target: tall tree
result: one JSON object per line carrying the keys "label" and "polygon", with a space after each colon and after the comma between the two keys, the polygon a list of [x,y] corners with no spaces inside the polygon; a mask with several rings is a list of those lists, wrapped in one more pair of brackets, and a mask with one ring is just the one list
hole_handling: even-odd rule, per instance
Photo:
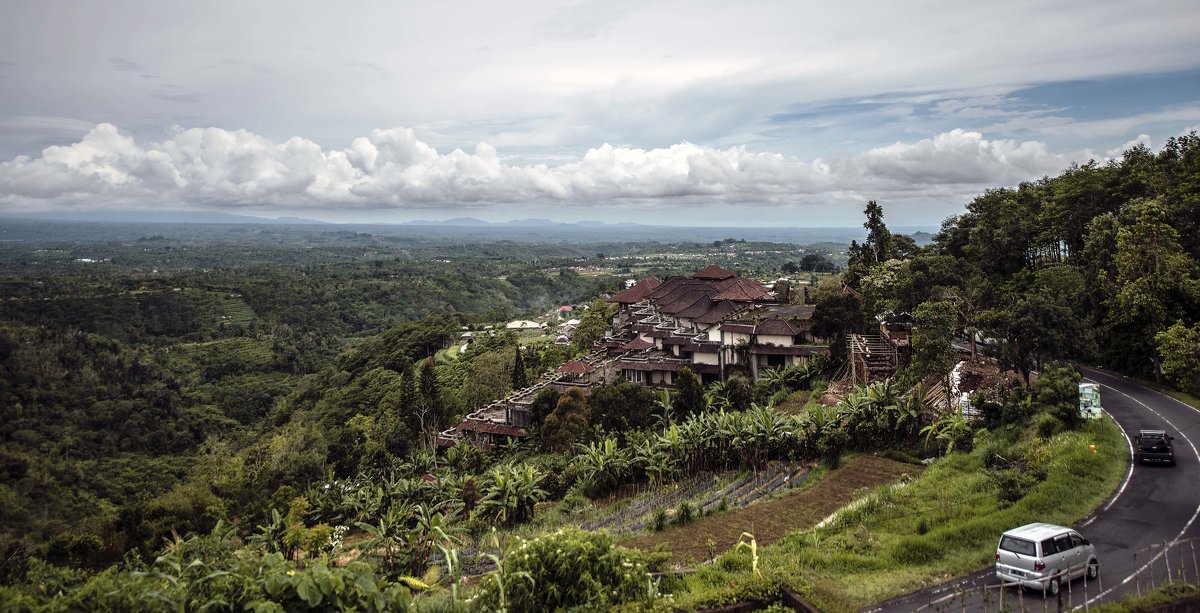
{"label": "tall tree", "polygon": [[867,240],[864,246],[866,259],[869,266],[873,266],[894,257],[892,246],[892,235],[883,220],[884,215],[882,207],[875,201],[871,199],[864,210],[866,220],[863,225],[868,232]]}
{"label": "tall tree", "polygon": [[572,449],[574,445],[585,441],[590,437],[592,430],[590,421],[591,413],[587,400],[579,388],[571,388],[561,395],[554,410],[545,420],[541,429],[541,442],[544,448],[551,451],[566,451]]}
{"label": "tall tree", "polygon": [[1129,207],[1134,220],[1117,231],[1115,292],[1108,302],[1108,327],[1128,344],[1124,349],[1126,359],[1132,360],[1121,365],[1127,368],[1145,367],[1148,361],[1157,359],[1154,350],[1154,337],[1173,321],[1190,319],[1200,313],[1200,283],[1197,279],[1197,262],[1188,256],[1180,242],[1180,235],[1170,224],[1162,204],[1156,200],[1141,202]]}
{"label": "tall tree", "polygon": [[676,383],[678,389],[677,396],[674,402],[674,407],[680,415],[685,416],[701,413],[707,406],[704,389],[699,377],[691,370],[686,367],[677,372]]}
{"label": "tall tree", "polygon": [[1182,321],[1178,321],[1166,330],[1157,334],[1155,338],[1156,347],[1161,358],[1162,369],[1167,378],[1177,385],[1179,389],[1194,395],[1200,395],[1200,323],[1187,328]]}
{"label": "tall tree", "polygon": [[812,333],[818,337],[828,339],[832,360],[839,365],[845,361],[847,349],[846,342],[846,334],[862,332],[865,325],[863,320],[860,298],[852,291],[823,291],[818,296],[814,311]]}
{"label": "tall tree", "polygon": [[432,448],[435,443],[437,433],[443,428],[448,420],[445,414],[445,405],[435,371],[435,361],[431,354],[423,363],[419,381],[419,392],[415,410],[420,429],[422,446],[427,449]]}
{"label": "tall tree", "polygon": [[948,301],[931,301],[920,304],[913,314],[914,322],[912,337],[912,354],[911,368],[918,377],[937,376],[944,384],[948,394],[950,390],[949,374],[958,359],[958,354],[952,345],[958,316],[954,304]]}
{"label": "tall tree", "polygon": [[512,369],[512,389],[517,390],[525,388],[528,384],[528,379],[525,365],[520,345],[515,348],[515,354]]}

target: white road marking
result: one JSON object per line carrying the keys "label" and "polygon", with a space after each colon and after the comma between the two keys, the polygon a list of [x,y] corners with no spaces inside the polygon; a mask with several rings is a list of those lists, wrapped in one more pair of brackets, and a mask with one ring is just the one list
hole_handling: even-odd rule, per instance
{"label": "white road marking", "polygon": [[[1118,587],[1125,585],[1164,555],[1174,543],[1180,539],[1188,530],[1200,514],[1200,504],[1192,516],[1179,533],[1174,537],[1170,543],[1141,567],[1125,578],[1118,584],[1102,592],[1076,608],[1089,606],[1105,596]],[[1193,442],[1177,427],[1169,420],[1143,402],[1110,385],[1105,386],[1141,405],[1164,421],[1180,436],[1188,443],[1197,459],[1200,460],[1200,453]],[[1165,397],[1180,403],[1189,408],[1195,409],[1187,404],[1164,394],[1159,394]]]}

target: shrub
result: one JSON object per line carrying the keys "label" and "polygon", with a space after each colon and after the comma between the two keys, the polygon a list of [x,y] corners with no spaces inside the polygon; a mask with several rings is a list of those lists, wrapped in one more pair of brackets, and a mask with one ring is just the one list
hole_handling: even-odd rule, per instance
{"label": "shrub", "polygon": [[686,501],[682,501],[676,511],[674,519],[674,523],[681,526],[691,522],[694,519],[692,506]]}
{"label": "shrub", "polygon": [[919,537],[909,537],[901,539],[892,550],[891,555],[897,562],[907,565],[917,565],[926,564],[940,559],[944,551],[934,543],[932,538],[933,534],[927,534]]}
{"label": "shrub", "polygon": [[472,604],[472,609],[483,610],[547,611],[574,608],[592,610],[605,609],[623,603],[655,598],[648,572],[660,565],[665,556],[654,557],[614,545],[611,535],[574,529],[565,529],[536,539],[523,541],[502,559],[500,569],[486,576]]}
{"label": "shrub", "polygon": [[1027,472],[1018,468],[989,471],[989,478],[997,489],[997,496],[1003,503],[1012,504],[1024,497],[1032,487],[1038,483],[1038,479]]}
{"label": "shrub", "polygon": [[652,525],[653,530],[657,532],[662,531],[666,527],[668,520],[668,515],[665,509],[661,508],[657,508],[653,514]]}

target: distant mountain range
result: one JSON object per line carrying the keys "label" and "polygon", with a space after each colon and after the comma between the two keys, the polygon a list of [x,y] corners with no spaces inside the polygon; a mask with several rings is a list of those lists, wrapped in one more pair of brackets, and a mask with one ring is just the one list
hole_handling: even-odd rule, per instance
{"label": "distant mountain range", "polygon": [[588,220],[576,222],[562,222],[541,218],[534,218],[518,219],[505,222],[491,222],[469,217],[459,217],[440,221],[422,220],[417,220],[401,223],[396,225],[417,226],[487,227],[492,226],[526,227],[656,227],[628,222],[609,223],[605,222]]}
{"label": "distant mountain range", "polygon": [[[409,236],[442,241],[483,241],[508,240],[533,243],[566,241],[575,242],[633,241],[678,242],[720,242],[727,239],[789,243],[805,245],[820,243],[846,244],[853,240],[863,240],[866,234],[862,227],[806,227],[781,225],[756,227],[683,226],[649,225],[627,222],[610,223],[599,221],[562,222],[541,218],[530,218],[501,222],[490,222],[467,216],[443,220],[420,220],[401,223],[332,223],[296,217],[269,218],[213,211],[171,210],[145,211],[94,210],[9,214],[0,213],[0,221],[20,222],[29,228],[44,226],[45,231],[63,238],[80,236],[75,230],[65,230],[65,226],[72,224],[102,224],[108,227],[101,233],[85,229],[81,234],[92,238],[110,236],[115,239],[128,233],[135,238],[143,233],[186,236],[205,231],[198,224],[235,227],[242,226],[290,226],[308,232],[354,232],[384,236]],[[893,226],[891,231],[911,235],[920,246],[932,240],[931,227]]]}

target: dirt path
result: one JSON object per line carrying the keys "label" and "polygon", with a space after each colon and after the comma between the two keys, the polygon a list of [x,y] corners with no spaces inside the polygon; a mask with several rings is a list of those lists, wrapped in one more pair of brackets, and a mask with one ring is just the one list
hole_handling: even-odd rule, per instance
{"label": "dirt path", "polygon": [[912,475],[920,471],[922,467],[873,456],[854,456],[813,486],[766,503],[755,504],[743,509],[702,518],[682,527],[669,528],[661,532],[647,532],[623,541],[621,545],[649,552],[666,551],[672,554],[670,563],[686,564],[709,559],[713,552],[720,554],[735,545],[743,532],[751,532],[760,546],[771,544],[791,532],[811,527],[839,508],[852,501],[864,489],[891,482],[906,473]]}

